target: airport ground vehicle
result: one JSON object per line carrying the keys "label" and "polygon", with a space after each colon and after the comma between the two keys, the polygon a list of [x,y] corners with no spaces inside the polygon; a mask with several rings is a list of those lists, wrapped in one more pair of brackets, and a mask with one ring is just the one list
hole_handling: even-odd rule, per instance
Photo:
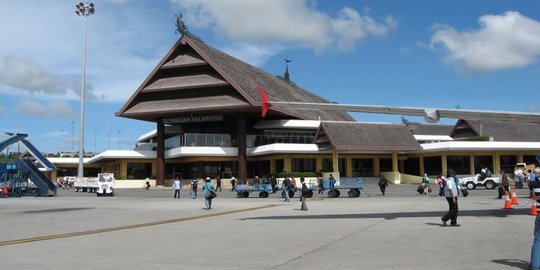
{"label": "airport ground vehicle", "polygon": [[114,195],[114,181],[115,181],[113,173],[99,173],[97,177],[93,177],[75,178],[73,186],[76,192],[96,192],[97,196],[106,195]]}
{"label": "airport ground vehicle", "polygon": [[259,184],[251,185],[242,184],[234,186],[236,191],[237,191],[237,198],[247,198],[251,192],[254,192],[259,191],[259,197],[262,198],[267,198],[272,190],[272,188],[270,184]]}
{"label": "airport ground vehicle", "polygon": [[115,181],[114,174],[110,173],[98,173],[97,184],[98,185],[96,191],[95,191],[97,196],[106,196],[104,195],[114,196],[114,183]]}
{"label": "airport ground vehicle", "polygon": [[460,183],[468,189],[471,190],[471,189],[475,189],[479,186],[483,186],[487,189],[495,189],[496,186],[500,185],[500,177],[496,177],[492,175],[490,176],[482,177],[481,173],[476,175],[468,177],[465,177],[460,179]]}
{"label": "airport ground vehicle", "polygon": [[340,180],[336,181],[332,188],[330,180],[326,179],[324,181],[324,190],[328,189],[328,198],[336,198],[340,196],[340,189],[349,189],[348,196],[352,198],[355,197],[359,197],[361,194],[361,190],[363,190],[363,180],[361,177],[357,178],[345,178],[341,177]]}
{"label": "airport ground vehicle", "polygon": [[75,190],[75,192],[80,192],[78,191],[85,192],[95,192],[98,186],[97,183],[97,178],[91,177],[86,177],[82,178],[75,178],[74,181],[73,186]]}

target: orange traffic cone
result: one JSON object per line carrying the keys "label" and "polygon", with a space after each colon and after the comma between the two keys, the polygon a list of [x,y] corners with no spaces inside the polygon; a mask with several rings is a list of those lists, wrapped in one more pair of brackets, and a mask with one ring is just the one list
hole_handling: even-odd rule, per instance
{"label": "orange traffic cone", "polygon": [[509,197],[509,193],[507,190],[505,193],[505,204],[503,209],[513,209],[513,207],[511,205],[511,201]]}
{"label": "orange traffic cone", "polygon": [[511,204],[514,205],[518,205],[518,200],[515,190],[515,188],[512,188],[512,195]]}
{"label": "orange traffic cone", "polygon": [[535,216],[537,216],[537,206],[536,195],[533,193],[532,203],[530,215]]}

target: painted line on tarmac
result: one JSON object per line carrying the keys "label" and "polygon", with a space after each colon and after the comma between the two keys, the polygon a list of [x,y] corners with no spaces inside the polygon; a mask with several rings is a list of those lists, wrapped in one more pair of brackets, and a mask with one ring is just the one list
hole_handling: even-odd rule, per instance
{"label": "painted line on tarmac", "polygon": [[214,213],[196,216],[186,217],[152,222],[137,224],[122,226],[93,230],[78,232],[34,237],[22,239],[15,240],[1,241],[0,246],[4,246],[20,244],[32,242],[43,241],[64,238],[81,236],[102,233],[125,230],[133,229],[152,226],[174,223],[206,218],[226,215],[269,208],[281,206],[277,204],[271,204],[257,207],[243,209]]}

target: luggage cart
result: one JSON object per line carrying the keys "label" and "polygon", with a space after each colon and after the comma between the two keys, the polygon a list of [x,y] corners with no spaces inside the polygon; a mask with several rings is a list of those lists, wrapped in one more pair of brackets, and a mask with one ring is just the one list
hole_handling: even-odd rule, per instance
{"label": "luggage cart", "polygon": [[259,198],[268,198],[269,195],[269,191],[272,191],[272,188],[270,184],[256,184],[252,186],[248,185],[242,184],[241,185],[237,185],[236,184],[235,189],[237,192],[237,198],[248,198],[250,193],[253,192],[259,191]]}
{"label": "luggage cart", "polygon": [[359,177],[360,178],[342,178],[336,181],[333,188],[331,188],[331,184],[329,179],[324,179],[324,189],[327,190],[328,188],[328,198],[336,198],[340,196],[340,189],[349,189],[348,194],[349,198],[358,197],[361,195],[361,190],[363,190],[363,178]]}

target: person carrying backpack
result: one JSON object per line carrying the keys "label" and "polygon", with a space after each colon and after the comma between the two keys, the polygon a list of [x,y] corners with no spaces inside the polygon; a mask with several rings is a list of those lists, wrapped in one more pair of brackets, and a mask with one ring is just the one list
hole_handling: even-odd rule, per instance
{"label": "person carrying backpack", "polygon": [[301,194],[300,199],[302,203],[301,204],[301,209],[299,210],[306,211],[308,210],[306,202],[306,199],[308,195],[309,191],[309,189],[305,183],[304,177],[301,177],[300,180],[302,186],[301,189]]}
{"label": "person carrying backpack", "polygon": [[284,202],[290,202],[289,191],[290,183],[290,179],[286,178],[285,179],[282,183],[282,187],[284,195],[282,196],[285,198]]}
{"label": "person carrying backpack", "polygon": [[212,201],[216,196],[215,189],[213,185],[212,186],[210,177],[206,177],[205,182],[202,188],[204,190],[205,196],[205,202],[206,210],[210,210],[212,206]]}

